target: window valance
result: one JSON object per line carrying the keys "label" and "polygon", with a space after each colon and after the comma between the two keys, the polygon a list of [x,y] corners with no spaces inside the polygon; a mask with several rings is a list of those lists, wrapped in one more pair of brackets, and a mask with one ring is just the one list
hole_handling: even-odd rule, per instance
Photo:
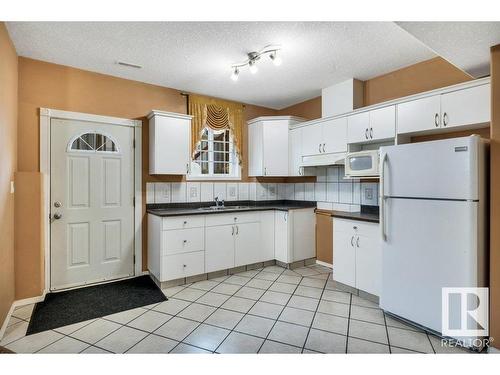
{"label": "window valance", "polygon": [[189,114],[193,116],[192,123],[192,136],[191,149],[194,154],[197,145],[200,141],[204,127],[208,127],[216,131],[220,131],[228,128],[233,139],[233,145],[241,163],[242,157],[241,153],[242,147],[243,105],[239,103],[196,95],[189,95]]}

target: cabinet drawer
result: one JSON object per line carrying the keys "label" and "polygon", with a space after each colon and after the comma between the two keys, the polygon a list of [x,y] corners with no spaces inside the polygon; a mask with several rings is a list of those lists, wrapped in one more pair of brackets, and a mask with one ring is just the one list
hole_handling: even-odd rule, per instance
{"label": "cabinet drawer", "polygon": [[196,228],[174,230],[162,231],[162,255],[167,255],[197,251],[204,250],[204,227]]}
{"label": "cabinet drawer", "polygon": [[187,216],[169,217],[163,218],[162,223],[162,230],[179,229],[183,229],[199,227],[203,227],[205,222],[205,217],[202,215],[197,215],[195,216]]}
{"label": "cabinet drawer", "polygon": [[207,227],[211,226],[226,225],[241,223],[257,222],[260,221],[260,211],[254,211],[252,212],[241,212],[230,214],[217,214],[207,215],[206,220],[206,225]]}
{"label": "cabinet drawer", "polygon": [[342,219],[334,218],[333,221],[333,228],[334,232],[355,234],[375,238],[379,238],[379,224],[375,223],[370,223],[357,220]]}
{"label": "cabinet drawer", "polygon": [[205,254],[203,250],[198,252],[186,253],[182,254],[163,256],[162,259],[162,281],[171,280],[205,273],[204,260]]}

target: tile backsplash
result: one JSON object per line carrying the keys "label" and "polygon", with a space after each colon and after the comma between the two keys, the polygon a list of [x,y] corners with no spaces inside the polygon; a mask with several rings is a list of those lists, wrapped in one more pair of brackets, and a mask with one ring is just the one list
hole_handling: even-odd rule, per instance
{"label": "tile backsplash", "polygon": [[171,183],[159,182],[146,184],[146,203],[208,202],[217,197],[226,201],[245,200],[298,200],[317,201],[318,208],[351,211],[359,211],[361,205],[378,206],[378,182],[361,182],[356,179],[344,179],[344,166],[331,166],[327,167],[320,167],[308,168],[308,175],[316,175],[318,182],[294,183],[228,182],[193,182]]}

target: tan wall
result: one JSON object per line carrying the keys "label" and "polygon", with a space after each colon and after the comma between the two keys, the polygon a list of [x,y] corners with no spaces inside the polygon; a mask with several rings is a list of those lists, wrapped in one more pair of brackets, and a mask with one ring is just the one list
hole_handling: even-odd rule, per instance
{"label": "tan wall", "polygon": [[471,80],[473,78],[440,57],[436,57],[389,73],[369,80],[365,81],[364,94],[364,106],[371,105],[385,101],[419,93]]}
{"label": "tan wall", "polygon": [[[145,116],[153,109],[182,113],[186,113],[186,98],[180,95],[180,91],[172,89],[114,77],[68,67],[20,57],[19,62],[19,138],[22,142],[18,155],[19,171],[32,173],[23,175],[23,182],[36,181],[39,176],[39,118],[38,109],[41,107],[143,120],[143,202],[145,202],[145,184],[149,181],[182,181],[185,177],[169,176],[149,176],[148,156],[148,123]],[[23,233],[38,233],[37,220],[31,220],[23,224],[27,229],[18,232],[20,254],[16,272],[24,275],[24,281],[19,280],[17,295],[22,297],[37,295],[43,288],[43,278],[40,282],[40,264],[43,260],[40,254],[42,242],[38,236],[23,237]],[[30,207],[40,207],[42,192],[30,191],[27,186],[24,191],[23,204],[18,205],[17,217],[21,218],[30,213]],[[278,111],[246,104],[245,115],[246,120],[265,115],[275,115]],[[243,181],[250,180],[247,176],[247,131],[245,126],[243,145]],[[146,252],[146,237],[147,229],[145,224],[143,230],[143,266],[147,265]],[[36,183],[32,188],[36,190]]]}
{"label": "tan wall", "polygon": [[311,120],[319,118],[322,116],[321,109],[321,96],[315,98],[290,106],[278,111],[279,115],[291,115],[305,118]]}
{"label": "tan wall", "polygon": [[15,291],[14,266],[14,194],[10,194],[10,181],[14,181],[17,164],[17,125],[17,101],[18,79],[18,68],[17,55],[4,24],[0,22],[0,327],[1,327],[14,299]]}
{"label": "tan wall", "polygon": [[494,338],[493,344],[496,348],[500,348],[500,247],[500,158],[500,44],[491,49],[491,94],[492,113],[491,130],[490,153],[490,336]]}
{"label": "tan wall", "polygon": [[[469,75],[457,68],[440,57],[430,59],[371,79],[364,82],[364,105],[367,106],[394,99],[468,81],[472,79]],[[317,97],[283,109],[279,111],[279,115],[293,115],[312,119],[321,118],[321,97]]]}

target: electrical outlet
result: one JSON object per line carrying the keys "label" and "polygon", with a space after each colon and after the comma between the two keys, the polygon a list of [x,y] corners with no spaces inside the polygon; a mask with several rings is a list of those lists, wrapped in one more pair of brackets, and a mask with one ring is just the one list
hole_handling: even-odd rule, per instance
{"label": "electrical outlet", "polygon": [[189,191],[190,197],[191,198],[197,198],[198,194],[198,189],[194,186],[190,188],[190,193]]}
{"label": "electrical outlet", "polygon": [[232,198],[236,197],[236,187],[234,186],[232,186],[228,188],[228,193],[229,197],[233,197]]}
{"label": "electrical outlet", "polygon": [[368,200],[372,200],[373,198],[373,189],[371,188],[366,188],[364,189],[365,195],[365,199]]}

